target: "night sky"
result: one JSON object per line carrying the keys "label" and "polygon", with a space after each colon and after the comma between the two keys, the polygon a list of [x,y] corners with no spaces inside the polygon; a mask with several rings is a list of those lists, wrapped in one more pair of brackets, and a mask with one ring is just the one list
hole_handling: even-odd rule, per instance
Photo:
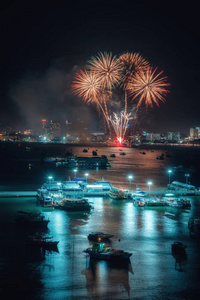
{"label": "night sky", "polygon": [[159,108],[150,109],[142,108],[138,113],[138,129],[157,132],[178,131],[182,133],[189,133],[189,127],[200,126],[200,114],[199,95],[200,77],[199,73],[200,67],[199,55],[200,51],[198,7],[193,1],[181,3],[176,5],[171,1],[85,1],[16,1],[1,1],[0,14],[0,37],[1,45],[0,68],[1,75],[0,88],[0,99],[1,103],[0,116],[0,127],[8,125],[18,128],[36,128],[40,126],[42,118],[72,121],[76,119],[85,119],[92,130],[100,129],[102,123],[94,106],[85,104],[81,99],[73,95],[70,88],[75,72],[85,65],[91,57],[105,51],[118,55],[126,51],[139,52],[149,61],[152,66],[164,71],[164,75],[168,77],[168,81],[171,85],[165,104],[161,103]]}

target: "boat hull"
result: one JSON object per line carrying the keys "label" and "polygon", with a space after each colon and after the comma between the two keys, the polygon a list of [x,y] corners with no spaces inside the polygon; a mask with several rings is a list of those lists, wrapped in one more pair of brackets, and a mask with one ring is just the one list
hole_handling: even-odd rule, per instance
{"label": "boat hull", "polygon": [[118,252],[120,253],[111,253],[113,252],[108,253],[100,252],[96,252],[89,250],[85,250],[85,252],[89,254],[90,258],[97,259],[97,260],[114,261],[125,261],[129,259],[132,254],[130,253],[122,252],[124,253]]}

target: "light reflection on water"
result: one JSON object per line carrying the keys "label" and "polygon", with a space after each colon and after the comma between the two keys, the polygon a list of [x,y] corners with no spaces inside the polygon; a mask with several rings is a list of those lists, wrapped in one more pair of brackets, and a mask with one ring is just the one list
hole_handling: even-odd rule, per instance
{"label": "light reflection on water", "polygon": [[[200,277],[199,250],[199,241],[189,236],[188,225],[188,219],[195,215],[200,215],[200,197],[190,197],[192,205],[191,210],[186,210],[170,208],[135,207],[131,200],[123,201],[117,201],[106,198],[91,198],[95,209],[88,213],[70,213],[58,210],[44,209],[45,216],[50,219],[49,227],[49,233],[54,239],[59,241],[58,252],[52,251],[43,251],[39,249],[31,249],[27,247],[26,242],[27,235],[31,232],[28,228],[19,228],[14,224],[15,215],[18,210],[36,211],[41,209],[33,198],[21,198],[0,198],[0,238],[3,242],[0,248],[0,293],[4,293],[3,299],[9,299],[13,291],[25,299],[110,299],[196,299],[194,294],[198,292],[198,285]],[[163,151],[148,152],[145,156],[134,149],[126,149],[127,156],[119,156],[119,150],[115,148],[111,149],[98,149],[99,155],[103,154],[116,153],[116,160],[113,159],[110,170],[90,171],[89,180],[99,180],[103,177],[115,184],[127,189],[130,185],[126,175],[130,172],[135,176],[131,186],[136,184],[147,189],[146,181],[150,179],[154,182],[154,186],[165,187],[168,180],[165,171],[167,165],[166,161],[162,162],[156,160],[156,156]],[[95,262],[90,260],[83,251],[89,246],[88,234],[94,231],[99,231],[114,234],[112,241],[112,246],[132,253],[129,266],[121,267],[113,266],[104,261]],[[177,240],[187,245],[186,252],[188,258],[183,267],[183,273],[175,269],[175,259],[171,252],[171,244]],[[66,177],[70,175],[70,170],[57,168],[57,172],[63,173]],[[82,177],[84,171],[80,171],[79,177]],[[77,153],[81,154],[81,149],[77,148]],[[31,233],[35,233],[33,228]]]}

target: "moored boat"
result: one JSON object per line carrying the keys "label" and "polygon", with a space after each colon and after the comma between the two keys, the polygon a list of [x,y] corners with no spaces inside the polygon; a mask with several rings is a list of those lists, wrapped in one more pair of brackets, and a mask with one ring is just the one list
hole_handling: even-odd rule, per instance
{"label": "moored boat", "polygon": [[57,246],[59,242],[60,241],[54,241],[53,242],[52,237],[48,237],[43,235],[36,234],[35,236],[29,236],[28,239],[28,244],[36,246],[44,247],[49,248],[57,247]]}
{"label": "moored boat", "polygon": [[89,254],[90,258],[98,259],[99,260],[114,261],[119,262],[128,260],[132,254],[133,253],[125,252],[122,250],[113,249],[109,246],[105,246],[105,244],[103,243],[94,243],[92,247],[91,248],[87,248],[84,252]]}
{"label": "moored boat", "polygon": [[113,188],[109,191],[109,197],[112,199],[119,200],[128,199],[128,195],[127,192],[124,191],[119,189]]}
{"label": "moored boat", "polygon": [[175,242],[171,245],[173,251],[174,250],[182,250],[188,247],[180,242]]}
{"label": "moored boat", "polygon": [[88,211],[92,209],[93,208],[91,204],[89,203],[87,199],[80,197],[76,197],[78,198],[65,198],[61,201],[57,203],[54,207],[57,208],[68,211]]}
{"label": "moored boat", "polygon": [[106,241],[113,237],[115,235],[110,234],[106,234],[101,232],[95,232],[97,233],[92,233],[88,235],[88,239],[92,241],[97,241],[101,242],[99,241],[105,241],[106,239]]}

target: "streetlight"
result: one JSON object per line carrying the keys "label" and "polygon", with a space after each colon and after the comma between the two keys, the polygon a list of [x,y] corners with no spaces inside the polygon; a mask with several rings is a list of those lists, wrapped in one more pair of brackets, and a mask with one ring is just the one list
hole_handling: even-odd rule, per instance
{"label": "streetlight", "polygon": [[131,182],[133,178],[133,176],[131,175],[129,175],[128,178],[130,181],[129,188],[131,191]]}
{"label": "streetlight", "polygon": [[191,174],[185,174],[186,180],[186,184],[188,184],[188,179],[190,175]]}
{"label": "streetlight", "polygon": [[149,181],[147,183],[149,187],[149,199],[150,197],[150,186],[153,184],[151,183],[153,182]]}
{"label": "streetlight", "polygon": [[53,178],[54,177],[50,176],[48,177],[49,181],[49,189],[51,193],[51,182]]}
{"label": "streetlight", "polygon": [[76,177],[77,169],[72,170],[74,171],[75,175],[74,175],[76,179]]}
{"label": "streetlight", "polygon": [[85,173],[86,181],[87,183],[87,177],[90,175],[87,173]]}
{"label": "streetlight", "polygon": [[172,172],[172,170],[168,170],[169,178],[169,185],[170,183],[170,175]]}

